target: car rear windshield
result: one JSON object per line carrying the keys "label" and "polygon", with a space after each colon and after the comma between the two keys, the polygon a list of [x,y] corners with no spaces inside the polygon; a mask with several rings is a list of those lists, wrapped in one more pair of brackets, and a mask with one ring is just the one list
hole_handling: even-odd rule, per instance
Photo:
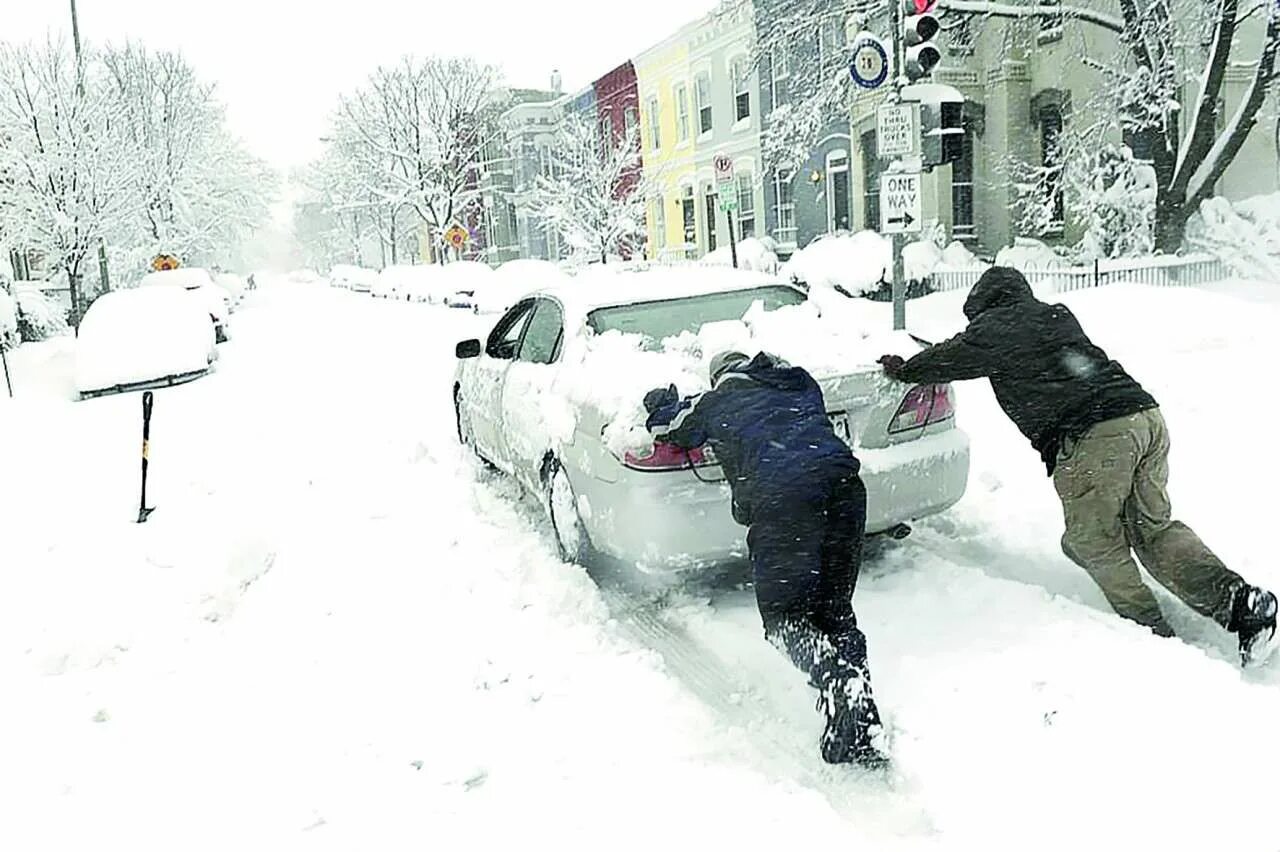
{"label": "car rear windshield", "polygon": [[597,333],[614,330],[626,333],[639,333],[657,342],[688,331],[696,333],[704,324],[742,319],[755,301],[761,301],[766,312],[802,303],[807,299],[803,292],[786,286],[767,286],[754,289],[710,294],[597,309],[588,315],[588,326]]}

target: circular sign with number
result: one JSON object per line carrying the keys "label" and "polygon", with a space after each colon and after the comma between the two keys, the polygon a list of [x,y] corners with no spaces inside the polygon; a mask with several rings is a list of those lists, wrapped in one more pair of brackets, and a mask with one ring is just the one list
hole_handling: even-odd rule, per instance
{"label": "circular sign with number", "polygon": [[880,39],[872,35],[864,33],[854,43],[850,68],[853,81],[863,88],[872,89],[878,88],[886,81],[889,71],[888,53]]}

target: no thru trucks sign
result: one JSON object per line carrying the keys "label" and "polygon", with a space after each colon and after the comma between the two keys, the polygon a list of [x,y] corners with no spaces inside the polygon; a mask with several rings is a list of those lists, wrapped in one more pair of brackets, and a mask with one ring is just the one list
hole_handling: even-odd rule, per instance
{"label": "no thru trucks sign", "polygon": [[921,231],[922,201],[921,196],[920,177],[919,173],[885,173],[881,178],[880,208],[881,212],[881,233],[891,234]]}

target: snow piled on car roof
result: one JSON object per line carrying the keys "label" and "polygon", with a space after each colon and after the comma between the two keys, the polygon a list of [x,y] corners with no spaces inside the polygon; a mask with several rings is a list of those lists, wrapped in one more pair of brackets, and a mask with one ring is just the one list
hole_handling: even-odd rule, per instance
{"label": "snow piled on car roof", "polygon": [[[657,341],[643,334],[609,330],[599,334],[585,330],[566,339],[563,356],[562,397],[572,408],[590,407],[601,414],[605,423],[604,441],[616,453],[638,449],[651,440],[644,429],[643,397],[648,390],[673,384],[686,396],[708,390],[708,364],[717,352],[733,349],[752,355],[765,350],[809,371],[820,380],[866,371],[880,371],[875,361],[887,352],[909,356],[921,348],[908,335],[890,330],[884,312],[865,303],[830,291],[817,291],[802,303],[767,310],[762,299],[755,299],[742,316],[706,323],[699,328]],[[693,270],[663,269],[621,276],[613,288],[594,291],[582,285],[557,291],[577,300],[576,305],[612,305],[720,293],[729,290],[783,284],[777,278],[706,268]],[[548,421],[566,422],[566,412],[548,412]]]}

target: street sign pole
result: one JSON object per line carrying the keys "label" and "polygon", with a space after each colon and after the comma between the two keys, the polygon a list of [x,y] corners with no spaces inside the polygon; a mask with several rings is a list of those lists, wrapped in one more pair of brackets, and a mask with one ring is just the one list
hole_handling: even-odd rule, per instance
{"label": "street sign pole", "polygon": [[734,223],[734,217],[735,211],[732,209],[725,209],[732,262],[733,269],[738,269],[738,256],[736,247],[736,243]]}
{"label": "street sign pole", "polygon": [[738,268],[738,259],[736,245],[734,222],[734,217],[737,205],[735,174],[732,158],[722,152],[716,154],[713,162],[720,208],[725,212],[733,268]]}
{"label": "street sign pole", "polygon": [[[893,267],[892,295],[893,305],[893,327],[895,331],[906,330],[906,285],[904,272],[903,253],[905,242],[905,234],[895,233],[892,237]],[[893,92],[891,99],[894,104],[900,104],[904,74],[903,15],[902,4],[898,2],[890,2],[893,13],[892,35],[893,39]],[[902,161],[897,159],[899,166]]]}

